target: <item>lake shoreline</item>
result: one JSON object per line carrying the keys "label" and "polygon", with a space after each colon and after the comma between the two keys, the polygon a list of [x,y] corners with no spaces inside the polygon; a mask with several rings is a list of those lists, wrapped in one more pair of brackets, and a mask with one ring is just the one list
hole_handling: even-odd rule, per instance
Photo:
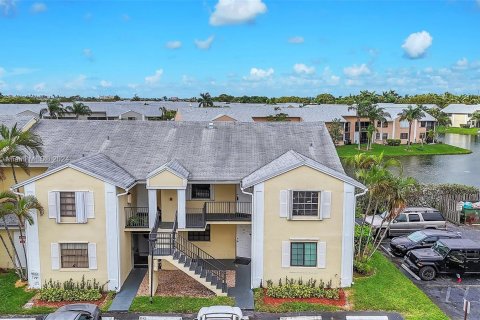
{"label": "lake shoreline", "polygon": [[358,145],[346,145],[337,147],[337,152],[340,158],[348,158],[360,153],[364,153],[374,155],[378,155],[383,152],[384,156],[393,157],[423,156],[442,155],[459,155],[472,153],[471,150],[443,143],[438,143],[436,144],[412,144],[410,147],[406,145],[394,146],[389,146],[378,144],[373,144],[371,150],[366,150],[366,145],[361,145],[361,150],[358,150]]}

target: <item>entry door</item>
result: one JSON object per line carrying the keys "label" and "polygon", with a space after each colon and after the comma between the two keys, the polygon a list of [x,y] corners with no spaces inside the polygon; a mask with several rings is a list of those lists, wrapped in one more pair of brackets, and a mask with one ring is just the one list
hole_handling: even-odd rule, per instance
{"label": "entry door", "polygon": [[[20,260],[21,266],[24,267],[26,266],[25,260],[25,256],[23,247],[22,242],[24,243],[25,241],[25,234],[22,239],[20,232],[19,231],[15,231],[17,232],[14,232],[14,243],[16,250],[18,253]],[[18,260],[17,263],[18,265]]]}
{"label": "entry door", "polygon": [[236,256],[239,257],[251,258],[251,225],[237,225],[236,234]]}

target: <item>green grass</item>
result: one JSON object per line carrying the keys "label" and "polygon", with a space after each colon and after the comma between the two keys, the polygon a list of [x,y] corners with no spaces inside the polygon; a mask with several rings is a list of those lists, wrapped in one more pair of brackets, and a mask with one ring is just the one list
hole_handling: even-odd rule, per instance
{"label": "green grass", "polygon": [[2,302],[0,305],[0,314],[8,314],[12,315],[17,314],[42,314],[51,312],[54,309],[46,307],[37,307],[29,309],[23,309],[23,306],[36,294],[36,290],[25,290],[25,288],[16,288],[15,283],[18,278],[14,272],[10,271],[5,273],[0,273],[0,295]]}
{"label": "green grass", "polygon": [[409,149],[408,145],[392,146],[388,146],[377,144],[373,144],[372,149],[367,151],[365,146],[363,144],[361,150],[358,150],[358,145],[352,145],[337,146],[337,152],[340,158],[345,158],[353,156],[359,153],[364,153],[377,155],[383,152],[385,156],[397,157],[402,156],[434,155],[464,154],[470,154],[471,150],[461,148],[446,144],[424,144],[423,146],[420,144],[412,144]]}
{"label": "green grass", "polygon": [[263,303],[263,289],[255,289],[254,292],[255,307],[255,311],[260,312],[278,313],[297,312],[303,312],[314,311],[318,312],[331,311],[342,310],[335,306],[331,306],[319,304],[310,303],[302,302],[288,302],[273,306],[274,305],[267,305]]}
{"label": "green grass", "polygon": [[115,292],[113,291],[109,291],[105,300],[100,307],[101,311],[103,312],[107,312],[111,305],[115,296]]}
{"label": "green grass", "polygon": [[437,132],[440,133],[450,133],[454,134],[471,135],[477,135],[480,130],[480,128],[470,128],[450,127],[446,127],[440,126],[438,127],[437,128]]}
{"label": "green grass", "polygon": [[372,311],[377,310],[398,312],[402,314],[406,320],[419,320],[423,319],[436,320],[447,320],[448,318],[433,302],[402,273],[397,269],[395,265],[386,258],[381,253],[375,253],[372,263],[376,268],[376,272],[372,277],[355,279],[355,284],[351,290],[355,310],[365,310]]}
{"label": "green grass", "polygon": [[172,313],[197,313],[201,307],[206,307],[216,305],[227,305],[234,306],[234,299],[229,297],[215,297],[207,298],[185,297],[165,297],[155,296],[153,299],[153,303],[150,303],[150,297],[147,296],[135,297],[129,311],[140,312]]}

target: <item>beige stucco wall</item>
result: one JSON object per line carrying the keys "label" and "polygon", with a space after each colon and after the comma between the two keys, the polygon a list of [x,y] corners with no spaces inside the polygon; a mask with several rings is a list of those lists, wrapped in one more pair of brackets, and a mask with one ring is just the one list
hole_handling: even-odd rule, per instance
{"label": "beige stucco wall", "polygon": [[[22,182],[40,174],[45,172],[46,168],[31,167],[30,170],[30,175],[26,174],[24,170],[20,168],[16,167],[15,169],[15,173],[17,177],[18,182]],[[13,176],[12,169],[8,167],[4,167],[3,170],[6,179],[0,180],[0,190],[2,191],[6,191],[10,190],[10,187],[15,184],[15,182]]]}
{"label": "beige stucco wall", "polygon": [[184,187],[184,181],[183,179],[167,170],[163,170],[155,175],[148,179],[147,180],[147,186],[154,187]]}
{"label": "beige stucco wall", "polygon": [[[85,174],[70,168],[67,168],[36,181],[35,184],[36,195],[42,205],[48,210],[48,191],[73,191],[88,190],[94,193],[95,219],[88,219],[88,223],[84,224],[57,224],[55,219],[48,219],[48,212],[38,218],[41,278],[43,282],[47,281],[51,278],[57,280],[63,281],[72,278],[75,280],[81,280],[83,274],[86,279],[95,279],[103,284],[107,281],[106,240],[105,188],[104,182]],[[86,242],[96,243],[97,270],[83,269],[74,269],[70,268],[57,270],[52,270],[51,265],[51,243],[61,243],[63,242]]]}
{"label": "beige stucco wall", "polygon": [[470,119],[467,114],[452,114],[450,118],[451,120],[451,126],[454,127],[459,127],[463,124],[467,124],[467,123]]}
{"label": "beige stucco wall", "polygon": [[[128,206],[127,201],[127,195],[122,196],[118,197],[119,203],[118,202],[119,215],[119,219],[121,227],[119,231],[120,263],[120,282],[123,284],[129,273],[133,267],[132,250],[132,233],[128,231],[124,231],[125,219],[125,212],[124,207]],[[126,192],[123,189],[117,188],[117,194]],[[98,244],[97,246],[97,252],[98,250]]]}
{"label": "beige stucco wall", "polygon": [[162,222],[172,222],[175,220],[175,216],[177,209],[178,205],[177,198],[177,190],[168,189],[164,190],[157,190],[157,201],[160,205],[159,206],[162,212]]}
{"label": "beige stucco wall", "polygon": [[[214,184],[213,187],[213,193],[214,197],[213,201],[218,202],[232,202],[236,201],[236,184]],[[188,200],[186,203],[186,208],[201,208],[204,206],[205,200]]]}
{"label": "beige stucco wall", "polygon": [[[342,246],[343,200],[344,182],[307,167],[303,166],[266,181],[264,185],[264,221],[264,265],[263,269],[264,281],[269,280],[277,281],[286,277],[307,280],[312,278],[326,282],[332,280],[334,286],[338,286],[340,282]],[[279,217],[280,207],[280,190],[289,190],[327,190],[332,192],[331,218],[320,221],[315,220],[294,221]],[[282,241],[290,241],[297,239],[308,239],[326,242],[326,268],[306,267],[296,267],[282,268]]]}
{"label": "beige stucco wall", "polygon": [[[215,258],[220,259],[234,259],[236,251],[236,225],[232,224],[213,224],[209,227],[211,228],[210,235],[210,241],[192,241],[193,245],[194,244],[211,255]],[[180,232],[187,240],[188,238],[187,232]]]}
{"label": "beige stucco wall", "polygon": [[218,117],[212,121],[223,122],[232,122],[237,121],[237,120],[227,115],[223,115],[219,117]]}
{"label": "beige stucco wall", "polygon": [[[13,268],[14,266],[5,249],[4,245],[0,241],[0,268],[9,269]],[[7,231],[3,229],[0,229],[0,236],[2,237],[5,242],[10,253],[14,256],[13,246],[12,246],[7,234]],[[14,236],[14,231],[17,231],[15,230],[10,230],[10,233],[13,238]],[[21,252],[18,253],[21,254]]]}

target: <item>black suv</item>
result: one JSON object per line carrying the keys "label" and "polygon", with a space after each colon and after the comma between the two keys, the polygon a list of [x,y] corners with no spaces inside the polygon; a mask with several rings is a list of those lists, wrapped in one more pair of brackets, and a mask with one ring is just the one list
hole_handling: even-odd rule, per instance
{"label": "black suv", "polygon": [[435,243],[431,248],[417,249],[409,251],[404,258],[406,265],[413,271],[417,273],[422,280],[430,281],[434,279],[437,274],[467,274],[480,273],[480,242],[467,239],[443,239]]}
{"label": "black suv", "polygon": [[427,248],[432,247],[438,240],[445,239],[454,239],[461,238],[461,234],[457,232],[453,232],[449,231],[432,229],[424,229],[426,230],[418,231],[414,232],[407,236],[403,236],[397,237],[392,239],[390,243],[391,252],[396,256],[401,257],[405,255],[409,251],[414,249]]}

